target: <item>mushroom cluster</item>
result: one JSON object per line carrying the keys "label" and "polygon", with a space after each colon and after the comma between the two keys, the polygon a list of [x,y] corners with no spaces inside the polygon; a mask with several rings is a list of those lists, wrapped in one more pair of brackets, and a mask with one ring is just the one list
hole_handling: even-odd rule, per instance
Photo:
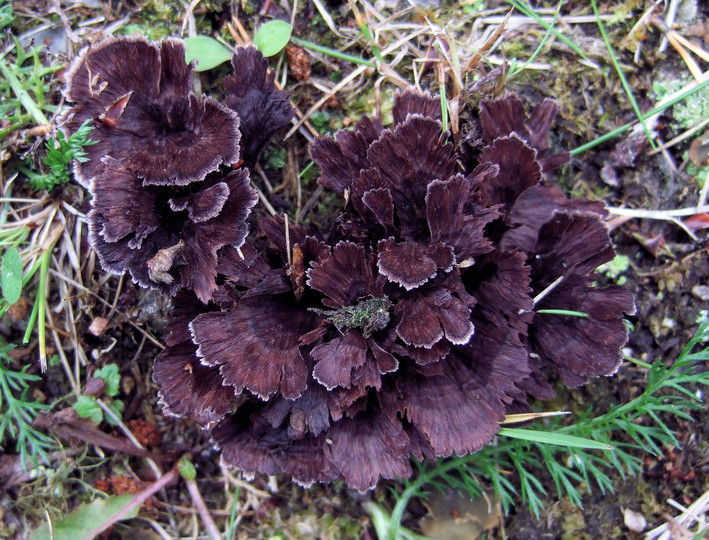
{"label": "mushroom cluster", "polygon": [[[617,370],[628,333],[622,317],[635,311],[632,295],[621,286],[597,287],[594,268],[614,257],[601,203],[567,198],[544,174],[567,161],[569,155],[551,153],[548,134],[557,106],[547,99],[528,114],[515,94],[483,103],[463,138],[468,146],[462,149],[442,127],[439,98],[413,89],[396,94],[390,129],[378,118],[363,117],[353,128],[314,140],[309,153],[323,173],[317,182],[342,196],[344,208],[328,231],[295,225],[280,216],[259,219],[260,234],[246,242],[246,218],[255,201],[246,168],[224,171],[241,154],[247,166],[254,163],[273,135],[293,115],[286,96],[275,89],[265,61],[252,49],[240,49],[234,56],[235,75],[225,80],[228,108],[188,92],[192,68],[176,64],[179,43],[171,39],[160,47],[140,40],[114,40],[80,56],[66,94],[75,103],[68,129],[75,129],[87,118],[94,120],[103,149],[77,175],[92,191],[91,238],[107,270],[129,270],[137,282],[176,294],[165,348],[155,359],[154,376],[165,412],[189,417],[209,430],[225,461],[248,474],[288,473],[300,484],[341,480],[358,491],[374,487],[380,478],[409,477],[411,455],[420,460],[473,453],[492,440],[507,412],[529,409],[529,398],[550,399],[559,378],[569,388]],[[160,165],[144,163],[133,123],[154,131],[152,144],[219,148],[218,163],[200,152],[201,165],[172,163],[172,173],[159,175]],[[154,49],[160,78],[129,88],[127,75],[104,61],[110,47]],[[223,147],[202,122],[223,122],[219,137],[240,127],[240,131]]]}
{"label": "mushroom cluster", "polygon": [[[256,159],[278,129],[289,123],[294,114],[286,93],[275,89],[272,78],[265,77],[265,58],[253,47],[239,49],[233,56],[234,75],[228,77],[226,106],[209,97],[199,97],[192,91],[195,63],[186,64],[184,42],[169,38],[158,45],[140,37],[111,38],[82,50],[68,71],[65,98],[73,104],[59,121],[69,135],[87,121],[94,127],[90,137],[97,143],[87,147],[87,162],[75,164],[75,178],[92,194],[89,228],[90,240],[105,270],[119,274],[128,271],[136,283],[173,295],[181,288],[191,289],[206,303],[216,288],[217,251],[224,246],[240,247],[248,232],[246,220],[258,197],[250,186],[248,168],[232,169],[239,162],[244,130],[248,137],[246,147],[249,158]],[[258,106],[258,114],[241,114],[244,103]],[[270,130],[254,129],[254,115],[257,121],[268,119]]]}

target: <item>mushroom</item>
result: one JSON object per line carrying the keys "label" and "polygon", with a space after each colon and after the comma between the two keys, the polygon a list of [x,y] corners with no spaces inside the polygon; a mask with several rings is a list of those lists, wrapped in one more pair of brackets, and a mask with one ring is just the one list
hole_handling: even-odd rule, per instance
{"label": "mushroom", "polygon": [[103,168],[92,181],[91,187],[94,195],[89,216],[89,238],[105,270],[118,274],[129,271],[134,281],[142,286],[154,288],[173,296],[180,288],[193,289],[202,302],[207,302],[216,288],[217,251],[225,245],[242,246],[248,231],[246,220],[257,200],[257,194],[249,183],[248,171],[243,168],[224,175],[219,172],[209,174],[205,180],[182,186],[167,186],[145,185],[133,167],[113,158],[103,158]]}
{"label": "mushroom", "polygon": [[186,64],[184,44],[181,40],[169,39],[157,44],[140,37],[108,38],[82,50],[68,70],[64,95],[73,105],[59,120],[68,136],[88,120],[94,128],[90,136],[97,144],[86,147],[87,161],[75,164],[75,179],[89,189],[92,181],[104,168],[103,159],[107,156],[122,162],[129,162],[138,178],[146,185],[184,185],[203,180],[208,173],[215,171],[223,164],[230,165],[239,160],[239,119],[237,113],[208,97],[197,97],[192,91],[194,63]]}
{"label": "mushroom", "polygon": [[[162,215],[132,208],[136,219],[114,221],[113,213],[126,213],[125,203],[108,204],[118,195],[97,196],[92,229],[111,250],[150,245],[150,251],[134,265],[157,287],[191,286],[206,306],[180,294],[176,300],[188,303],[174,313],[168,347],[156,358],[155,377],[168,412],[187,415],[208,428],[225,461],[250,475],[284,472],[303,484],[341,480],[354,489],[367,490],[383,478],[411,475],[410,456],[428,460],[474,452],[491,441],[508,411],[528,408],[529,394],[548,400],[554,395],[550,371],[570,387],[617,370],[627,333],[621,317],[634,309],[631,293],[621,287],[594,287],[594,269],[614,255],[599,203],[568,198],[544,176],[568,156],[552,154],[546,137],[557,107],[548,99],[526,116],[521,100],[513,96],[483,104],[477,121],[482,134],[476,151],[458,147],[442,129],[437,98],[408,89],[395,95],[393,128],[385,129],[379,119],[363,117],[352,129],[314,140],[310,155],[323,172],[319,183],[345,197],[344,211],[327,235],[316,228],[290,225],[282,218],[262,218],[259,225],[269,244],[221,242],[211,245],[211,278],[199,289],[181,269],[194,262],[190,234],[163,227]],[[203,181],[151,195],[161,212],[181,215],[180,231],[196,231],[232,214],[225,211],[234,190],[230,181],[213,173]],[[274,81],[255,52],[243,48],[234,56],[235,76],[226,84],[228,93],[241,96],[239,114],[245,118],[255,102],[241,77],[249,68],[258,74],[261,92]],[[256,160],[262,144],[244,131],[244,159]],[[141,183],[137,173],[117,169],[128,176],[128,191]],[[569,316],[547,310],[568,310]]]}
{"label": "mushroom", "polygon": [[274,81],[276,73],[268,71],[268,61],[254,46],[238,47],[232,58],[234,73],[222,79],[226,92],[226,105],[237,113],[240,119],[241,141],[241,156],[246,166],[254,165],[273,137],[295,117],[295,111],[290,102],[288,93],[277,89]]}

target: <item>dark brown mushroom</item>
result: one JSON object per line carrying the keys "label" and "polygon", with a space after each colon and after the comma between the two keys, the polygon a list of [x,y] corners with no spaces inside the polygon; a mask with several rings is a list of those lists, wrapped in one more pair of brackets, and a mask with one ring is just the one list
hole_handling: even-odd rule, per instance
{"label": "dark brown mushroom", "polygon": [[74,133],[87,119],[94,128],[89,137],[98,143],[85,148],[88,160],[75,166],[75,178],[86,187],[90,187],[92,179],[104,169],[103,160],[107,155],[116,160],[129,162],[137,177],[146,185],[183,185],[203,180],[208,173],[215,171],[223,164],[230,165],[239,160],[239,118],[235,112],[208,97],[197,97],[192,91],[194,64],[186,64],[184,43],[176,39],[167,39],[158,45],[141,37],[108,38],[85,48],[74,61],[66,76],[65,98],[73,104],[60,121],[67,134]]}
{"label": "dark brown mushroom", "polygon": [[[410,456],[425,460],[476,452],[496,435],[507,412],[528,407],[528,395],[551,399],[554,372],[570,387],[616,370],[627,334],[621,317],[633,311],[632,296],[622,287],[594,287],[593,270],[614,255],[602,218],[605,210],[596,202],[567,199],[560,190],[547,184],[544,173],[564,159],[551,154],[547,131],[557,108],[547,100],[526,117],[521,102],[513,97],[482,105],[480,149],[463,160],[441,125],[437,98],[408,90],[396,95],[393,129],[384,129],[380,120],[363,118],[350,130],[314,140],[310,153],[322,172],[320,184],[345,196],[345,209],[330,232],[290,225],[282,218],[263,218],[260,224],[269,244],[245,245],[241,255],[230,245],[220,248],[212,304],[191,315],[177,311],[170,346],[156,359],[156,377],[163,385],[163,401],[171,412],[185,413],[209,428],[226,461],[248,474],[286,472],[302,484],[339,480],[360,491],[373,487],[380,479],[411,475]],[[221,189],[206,179],[204,196],[191,191],[171,196],[164,206],[184,216],[192,228],[215,219],[202,198],[223,199]],[[160,228],[149,215],[134,223],[104,227],[110,238],[148,243]],[[188,241],[176,236],[162,248],[165,261],[180,262]],[[213,404],[206,409],[188,400],[186,387]],[[270,85],[265,68],[254,67]],[[202,384],[215,386],[212,395],[204,392]],[[154,262],[153,276],[165,271]],[[178,277],[171,265],[166,274]]]}
{"label": "dark brown mushroom", "polygon": [[233,74],[222,79],[226,92],[226,105],[237,113],[240,119],[241,141],[241,156],[246,166],[254,165],[275,134],[289,124],[295,115],[295,111],[290,102],[288,93],[277,89],[274,82],[275,73],[269,72],[267,59],[254,47],[238,47],[232,58]]}
{"label": "dark brown mushroom", "polygon": [[217,250],[227,245],[238,247],[244,243],[248,229],[246,220],[257,200],[257,195],[249,183],[248,171],[242,169],[223,175],[218,172],[210,174],[205,180],[184,186],[146,186],[132,167],[112,158],[105,158],[102,169],[92,181],[92,209],[89,215],[89,233],[91,242],[105,270],[119,274],[129,271],[134,280],[142,286],[159,289],[171,295],[183,288],[193,289],[201,301],[207,302],[216,288]]}

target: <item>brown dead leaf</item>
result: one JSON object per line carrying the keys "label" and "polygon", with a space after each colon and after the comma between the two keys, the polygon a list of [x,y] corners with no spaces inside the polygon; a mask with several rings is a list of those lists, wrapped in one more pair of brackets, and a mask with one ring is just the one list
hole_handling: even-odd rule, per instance
{"label": "brown dead leaf", "polygon": [[8,307],[6,314],[11,323],[18,323],[24,320],[28,312],[29,308],[29,303],[27,299],[24,295],[21,295],[18,301]]}
{"label": "brown dead leaf", "polygon": [[100,430],[91,420],[79,417],[78,413],[70,407],[53,413],[43,411],[35,418],[32,427],[50,431],[60,438],[69,442],[73,445],[88,443],[105,449],[143,457],[151,457],[157,460],[162,460],[157,456],[143,449],[139,449],[124,438],[115,437]]}
{"label": "brown dead leaf", "polygon": [[156,425],[141,419],[135,419],[125,422],[127,426],[141,444],[146,447],[158,447],[161,443],[160,433]]}
{"label": "brown dead leaf", "polygon": [[674,257],[672,253],[666,245],[664,235],[660,234],[653,234],[645,235],[641,233],[632,232],[633,238],[643,246],[654,258],[661,254],[671,257]]}
{"label": "brown dead leaf", "polygon": [[89,396],[100,397],[104,392],[106,387],[106,383],[103,379],[96,377],[92,377],[85,383],[83,394]]}
{"label": "brown dead leaf", "polygon": [[294,288],[294,293],[296,300],[300,300],[302,298],[305,288],[305,268],[304,255],[300,245],[297,243],[293,245],[292,252],[292,263],[289,271],[289,275]]}
{"label": "brown dead leaf", "polygon": [[704,135],[695,139],[690,146],[689,153],[689,159],[696,167],[704,167],[709,165],[709,138],[705,133]]}
{"label": "brown dead leaf", "polygon": [[705,228],[709,228],[709,214],[705,213],[700,213],[689,217],[684,220],[684,224],[693,232],[696,232],[700,230]]}
{"label": "brown dead leaf", "polygon": [[299,81],[303,81],[309,79],[311,73],[310,68],[311,59],[309,54],[302,48],[293,44],[288,44],[285,51],[288,59],[290,70],[294,77]]}
{"label": "brown dead leaf", "polygon": [[466,495],[454,492],[442,493],[437,491],[430,494],[424,502],[431,514],[422,519],[420,525],[423,532],[427,537],[450,540],[473,540],[479,537],[486,531],[498,526],[500,522],[500,506],[494,495],[494,491],[490,490],[483,495],[472,500]]}

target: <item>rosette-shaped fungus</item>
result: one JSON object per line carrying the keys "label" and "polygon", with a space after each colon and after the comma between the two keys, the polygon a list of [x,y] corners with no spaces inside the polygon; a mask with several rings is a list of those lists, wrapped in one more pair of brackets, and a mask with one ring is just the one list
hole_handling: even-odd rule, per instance
{"label": "rosette-shaped fungus", "polygon": [[614,374],[622,359],[621,348],[627,340],[628,331],[622,319],[623,314],[633,314],[635,310],[633,295],[625,288],[617,286],[593,287],[595,269],[615,256],[603,219],[606,215],[603,203],[580,199],[568,199],[559,188],[546,182],[543,173],[564,163],[569,157],[564,153],[551,155],[548,143],[548,131],[557,106],[548,98],[527,117],[521,102],[515,95],[482,104],[480,117],[484,147],[479,156],[480,162],[498,165],[500,173],[485,185],[485,199],[500,207],[502,217],[492,228],[500,251],[524,253],[530,272],[532,295],[534,302],[533,319],[525,333],[532,375],[519,386],[538,398],[548,399],[555,395],[545,375],[551,370],[559,373],[565,385],[571,387],[586,383],[590,377]]}
{"label": "rosette-shaped fungus", "polygon": [[[106,40],[83,50],[68,71],[65,95],[74,105],[63,115],[64,129],[71,133],[88,120],[95,127],[90,136],[98,143],[87,148],[88,162],[77,164],[75,177],[92,193],[92,210],[89,217],[90,239],[105,269],[118,274],[128,270],[136,283],[172,294],[182,288],[192,289],[201,301],[207,302],[216,288],[217,250],[227,245],[239,248],[248,233],[246,219],[257,198],[249,183],[248,170],[230,171],[224,168],[239,160],[240,143],[247,149],[254,160],[278,129],[294,115],[285,93],[276,91],[264,58],[255,48],[239,49],[232,63],[241,72],[225,81],[230,90],[229,105],[244,113],[246,133],[241,136],[238,112],[208,97],[197,97],[192,91],[194,64],[186,64],[184,43],[174,38],[156,44],[139,37]],[[267,130],[255,125],[261,121],[269,123]]]}
{"label": "rosette-shaped fungus", "polygon": [[163,186],[145,185],[136,171],[129,165],[111,158],[104,158],[102,170],[93,178],[90,186],[93,194],[92,209],[89,215],[89,233],[91,242],[105,270],[119,274],[128,270],[135,281],[142,286],[160,289],[170,295],[182,288],[192,289],[203,302],[208,301],[216,287],[217,250],[226,245],[238,247],[244,242],[248,229],[246,219],[257,200],[257,194],[250,185],[248,171],[242,168],[224,175],[220,172],[210,173],[204,180],[183,186]]}
{"label": "rosette-shaped fungus", "polygon": [[[405,343],[398,340],[395,305],[411,293],[379,272],[375,253],[347,240],[330,247],[314,232],[291,226],[289,232],[291,262],[282,219],[264,219],[260,225],[275,247],[260,254],[246,244],[241,258],[233,248],[221,249],[219,271],[223,283],[212,299],[222,309],[206,308],[188,324],[193,342],[186,340],[189,307],[174,314],[168,346],[155,360],[155,379],[161,386],[161,398],[169,413],[188,414],[210,429],[227,462],[250,474],[285,472],[302,484],[340,479],[360,491],[374,486],[381,479],[410,475],[410,456],[428,457],[476,451],[494,435],[516,390],[514,383],[528,376],[522,344],[509,342],[509,332],[503,328],[501,332],[482,321],[476,338],[457,348],[441,336],[439,349],[451,352],[443,361],[444,352],[409,354]],[[216,411],[224,411],[229,397],[235,404],[221,422]],[[427,309],[442,315],[447,302],[443,297],[441,304]],[[187,395],[204,396],[204,401],[194,402]],[[471,355],[483,358],[472,366]],[[471,325],[466,307],[466,330]],[[442,292],[452,284],[440,285]]]}
{"label": "rosette-shaped fungus", "polygon": [[70,135],[89,119],[94,128],[90,137],[97,143],[85,148],[88,160],[84,163],[76,162],[75,175],[77,181],[86,187],[103,168],[102,159],[106,156],[129,164],[145,185],[183,185],[203,180],[208,173],[217,170],[221,164],[230,165],[239,159],[239,120],[236,113],[209,97],[197,97],[192,91],[194,63],[186,65],[184,43],[180,40],[170,38],[157,45],[141,37],[111,38],[85,48],[74,61],[66,76],[66,100],[74,103],[62,120],[64,130]]}
{"label": "rosette-shaped fungus", "polygon": [[[434,98],[409,91],[397,96],[394,107],[394,130],[383,130],[378,119],[363,118],[352,131],[339,131],[333,139],[320,138],[310,147],[314,161],[322,168],[321,184],[345,195],[349,202],[340,223],[346,236],[379,240],[376,247],[381,274],[414,294],[395,303],[397,335],[406,345],[409,356],[447,361],[466,344],[466,333],[447,330],[427,299],[441,296],[442,275],[446,275],[445,291],[456,291],[456,297],[470,307],[471,344],[483,327],[508,345],[507,356],[514,354],[529,370],[527,378],[516,385],[519,389],[545,399],[554,396],[546,374],[553,367],[569,387],[584,383],[588,377],[613,374],[621,361],[620,348],[628,337],[622,317],[635,311],[631,293],[622,287],[593,288],[593,270],[614,255],[603,219],[603,204],[580,199],[571,200],[544,179],[544,173],[568,161],[568,153],[551,154],[548,141],[548,129],[556,113],[556,104],[547,99],[527,116],[520,100],[515,95],[483,103],[477,123],[481,136],[475,156],[445,146]],[[468,362],[473,365],[485,356],[470,354]],[[444,311],[451,316],[457,312],[448,305]]]}
{"label": "rosette-shaped fungus", "polygon": [[226,461],[249,474],[286,472],[302,484],[340,479],[360,491],[374,486],[379,479],[410,475],[410,455],[423,459],[475,452],[492,439],[509,409],[526,406],[527,394],[549,399],[553,394],[547,371],[553,367],[567,385],[579,385],[589,377],[610,374],[618,367],[619,351],[627,336],[621,317],[634,309],[631,295],[622,287],[594,288],[592,271],[613,255],[600,204],[567,199],[559,189],[546,183],[543,173],[567,158],[549,153],[548,129],[556,108],[547,100],[528,117],[515,96],[484,104],[479,121],[482,137],[476,158],[459,161],[460,154],[442,130],[438,99],[411,90],[396,95],[393,129],[385,129],[379,119],[363,118],[351,130],[316,139],[310,153],[322,172],[319,183],[345,196],[346,209],[329,235],[295,226],[280,218],[262,219],[260,225],[270,244],[260,251],[247,244],[240,254],[228,245],[218,252],[218,286],[208,307],[175,312],[168,347],[156,358],[155,377],[168,412],[186,414],[207,427]]}
{"label": "rosette-shaped fungus", "polygon": [[196,355],[196,345],[192,342],[188,324],[199,314],[207,309],[215,308],[213,304],[208,308],[190,292],[180,291],[175,298],[174,308],[168,323],[169,335],[166,340],[166,347],[156,358],[154,364],[153,377],[161,388],[160,395],[164,413],[179,416],[188,415],[200,425],[206,426],[223,418],[230,409],[232,402],[237,396],[232,387],[223,385],[218,369],[202,365]]}

